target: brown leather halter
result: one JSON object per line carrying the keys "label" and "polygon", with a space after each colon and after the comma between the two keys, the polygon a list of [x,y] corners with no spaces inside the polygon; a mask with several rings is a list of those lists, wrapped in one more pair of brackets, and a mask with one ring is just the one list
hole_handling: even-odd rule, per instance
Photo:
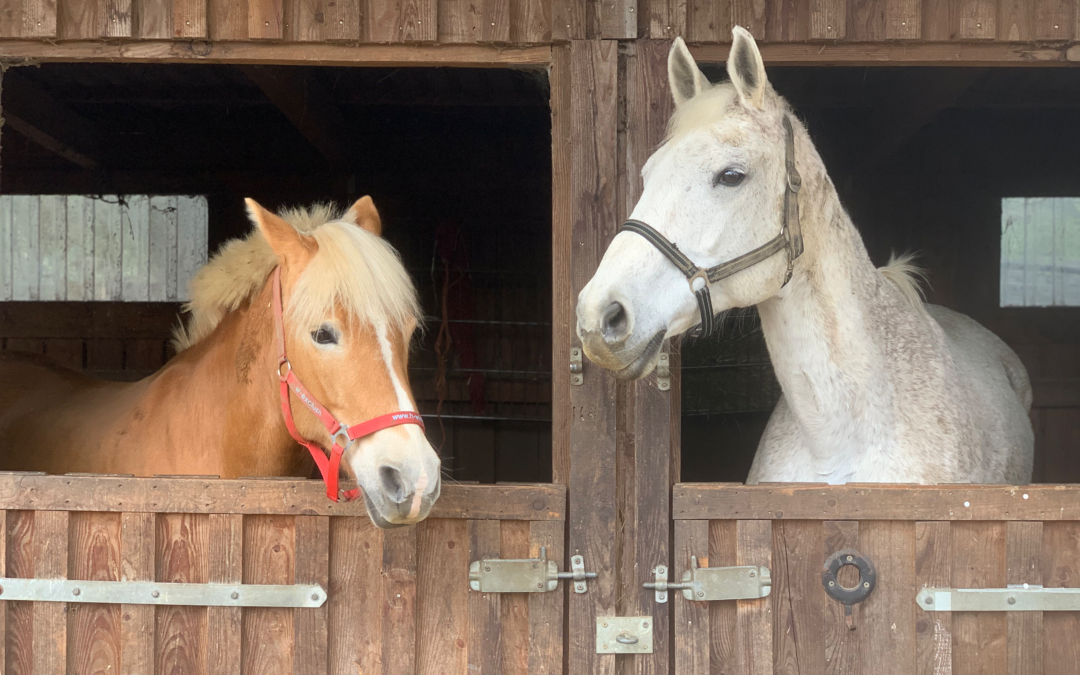
{"label": "brown leather halter", "polygon": [[[802,184],[801,177],[795,165],[794,148],[794,132],[789,118],[785,114],[783,122],[786,137],[785,160],[787,173],[782,226],[779,234],[767,243],[747,253],[728,261],[709,268],[702,268],[694,263],[669,240],[648,224],[638,220],[628,220],[619,228],[619,232],[633,232],[645,238],[676,266],[688,280],[691,290],[696,296],[701,319],[700,324],[693,334],[699,337],[708,337],[715,331],[716,323],[712,309],[709,285],[731,276],[763,261],[782,250],[788,250],[788,265],[782,288],[792,277],[794,262],[803,251],[797,196]],[[700,288],[694,288],[700,278]]]}

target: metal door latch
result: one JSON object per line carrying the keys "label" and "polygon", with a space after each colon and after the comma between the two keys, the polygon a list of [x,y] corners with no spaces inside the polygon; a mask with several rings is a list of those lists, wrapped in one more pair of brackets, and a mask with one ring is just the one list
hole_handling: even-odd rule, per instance
{"label": "metal door latch", "polygon": [[670,364],[670,355],[667,353],[660,353],[658,361],[655,369],[656,375],[656,383],[659,391],[668,391],[671,387]]}
{"label": "metal door latch", "polygon": [[579,593],[586,593],[586,579],[596,578],[596,573],[585,571],[583,556],[579,555],[571,556],[571,572],[559,572],[557,562],[547,560],[546,547],[540,547],[540,558],[515,560],[495,559],[485,559],[472,562],[469,571],[469,582],[471,590],[486,593],[536,593],[556,590],[559,579],[574,580],[574,592]]}
{"label": "metal door latch", "polygon": [[683,573],[681,583],[668,583],[668,571],[665,565],[655,567],[655,581],[643,584],[644,588],[655,589],[657,603],[667,603],[667,590],[682,590],[684,599],[699,601],[754,599],[767,597],[771,591],[771,573],[768,567],[760,566],[712,567],[700,568],[696,556],[691,556],[691,567]]}
{"label": "metal door latch", "polygon": [[653,654],[653,621],[651,617],[645,616],[636,617],[596,617],[596,652],[600,654]]}
{"label": "metal door latch", "polygon": [[1019,584],[1001,588],[979,589],[924,588],[917,594],[916,602],[924,611],[953,612],[1008,611],[1080,611],[1080,588],[1045,588],[1041,585]]}
{"label": "metal door latch", "polygon": [[582,385],[584,380],[583,373],[582,352],[581,348],[571,348],[570,353],[570,359],[571,385],[578,386]]}

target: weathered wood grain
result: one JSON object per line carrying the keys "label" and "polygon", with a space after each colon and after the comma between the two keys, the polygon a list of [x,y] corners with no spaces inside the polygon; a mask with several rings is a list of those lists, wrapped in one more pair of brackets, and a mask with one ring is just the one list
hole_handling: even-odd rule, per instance
{"label": "weathered wood grain", "polygon": [[529,44],[550,43],[552,39],[552,13],[551,6],[552,0],[510,0],[510,41],[515,44]]}
{"label": "weathered wood grain", "polygon": [[997,39],[1005,41],[1015,41],[1030,40],[1034,37],[1035,29],[1034,3],[1027,0],[1001,0],[999,19],[997,23],[998,31]]}
{"label": "weathered wood grain", "polygon": [[773,549],[772,581],[774,673],[796,675],[823,675],[825,663],[825,634],[823,628],[823,605],[820,599],[821,560],[812,554],[825,538],[821,521],[778,521],[772,527]]}
{"label": "weathered wood grain", "polygon": [[905,39],[917,39],[921,37],[922,5],[922,0],[887,0],[886,7],[886,22],[885,31],[886,39],[894,40]]}
{"label": "weathered wood grain", "polygon": [[692,42],[728,42],[731,38],[731,11],[730,0],[687,0],[686,39]]}
{"label": "weathered wood grain", "polygon": [[[501,599],[499,594],[470,592],[467,597],[468,613],[468,672],[490,675],[502,672],[502,633],[500,629]],[[505,557],[501,552],[500,522],[496,521],[467,521],[468,561]]]}
{"label": "weathered wood grain", "polygon": [[173,0],[137,0],[135,6],[135,33],[137,37],[145,39],[171,39],[173,35]]}
{"label": "weathered wood grain", "polygon": [[845,38],[847,34],[847,0],[810,0],[810,40],[840,40]]}
{"label": "weathered wood grain", "polygon": [[[953,545],[951,553],[952,575],[952,588],[1003,588],[1006,581],[1006,523],[994,522],[965,522],[951,524]],[[1008,660],[1006,648],[1007,627],[1004,613],[982,613],[954,612],[953,617],[953,671],[955,675],[971,674],[988,675],[1007,673]]]}
{"label": "weathered wood grain", "polygon": [[303,42],[316,42],[340,40],[357,40],[360,36],[360,7],[362,0],[286,0],[284,8],[285,14],[285,31],[288,39]]}
{"label": "weathered wood grain", "polygon": [[570,353],[573,337],[572,319],[575,295],[571,275],[571,265],[573,257],[574,190],[571,179],[572,165],[572,122],[571,95],[572,77],[570,46],[554,46],[551,53],[552,63],[549,77],[552,144],[552,412],[552,481],[564,485],[569,483],[571,463],[571,420],[573,413],[570,397]]}
{"label": "weathered wood grain", "polygon": [[[120,567],[120,580],[125,581],[153,581],[155,577],[155,515],[147,513],[125,513],[120,515],[121,526],[120,541],[121,558]],[[152,605],[120,605],[121,619],[121,648],[120,675],[137,675],[154,671],[154,632],[152,628],[155,616],[155,609]]]}
{"label": "weathered wood grain", "polygon": [[1034,0],[1035,10],[1035,40],[1055,40],[1070,39],[1074,37],[1077,7],[1077,2],[1070,0]]}
{"label": "weathered wood grain", "polygon": [[[759,599],[736,601],[737,633],[737,642],[743,667],[740,671],[752,675],[773,673],[773,618],[772,597]],[[738,520],[736,528],[737,558],[736,565],[755,565],[773,568],[771,522],[758,520]]]}
{"label": "weathered wood grain", "polygon": [[733,26],[741,26],[749,31],[756,40],[766,40],[767,3],[756,0],[730,0],[731,16],[731,22]]}
{"label": "weathered wood grain", "polygon": [[[648,36],[654,39],[670,40],[687,34],[688,6],[693,0],[653,0],[643,5],[648,11],[649,22],[648,29]],[[617,3],[612,13],[617,15],[610,20],[615,25],[608,27],[613,31],[617,31],[620,27],[625,33],[626,29],[619,25],[617,19],[622,17],[618,15],[618,10],[626,11],[625,3]]]}
{"label": "weathered wood grain", "polygon": [[283,35],[283,0],[247,0],[248,8],[248,37],[252,39],[281,39]]}
{"label": "weathered wood grain", "polygon": [[[915,579],[917,588],[932,587],[942,588],[950,587],[952,580],[951,554],[952,550],[951,522],[915,522]],[[916,674],[921,675],[949,675],[952,671],[952,615],[947,612],[925,612],[917,611],[915,628],[916,638]]]}
{"label": "weathered wood grain", "polygon": [[766,38],[772,41],[804,41],[809,38],[810,30],[810,0],[776,0],[767,4]]}
{"label": "weathered wood grain", "polygon": [[[9,601],[3,603],[7,610],[7,627],[5,651],[5,672],[9,675],[31,675],[33,668],[34,603],[29,602],[17,602]],[[24,578],[33,578],[35,574],[34,540],[35,536],[35,514],[31,511],[8,511],[6,519],[6,574],[11,577]]]}
{"label": "weathered wood grain", "polygon": [[382,675],[390,675],[415,672],[417,612],[417,527],[408,527],[383,532],[382,568]]}
{"label": "weathered wood grain", "polygon": [[959,0],[953,8],[953,18],[955,22],[954,35],[960,40],[974,40],[993,39],[997,33],[996,19],[997,13],[997,2],[993,0]]}
{"label": "weathered wood grain", "polygon": [[[1039,522],[1013,522],[1006,523],[1006,583],[1010,585],[1017,584],[1043,585],[1042,571],[1042,554],[1043,524]],[[1042,646],[1043,612],[1009,612],[1006,617],[1007,629],[1008,675],[1041,675],[1044,671],[1044,656]]]}
{"label": "weathered wood grain", "polygon": [[[1048,587],[1080,588],[1080,523],[1074,522],[1044,523],[1043,532],[1041,564],[1043,584]],[[1046,675],[1075,675],[1080,672],[1080,622],[1080,612],[1049,612],[1043,614],[1043,662]]]}
{"label": "weathered wood grain", "polygon": [[[528,672],[532,675],[560,675],[563,671],[564,619],[563,611],[565,592],[530,594],[528,598],[529,639],[528,650]],[[559,561],[561,570],[565,567],[564,542],[564,524],[557,521],[535,521],[529,523],[529,548],[528,557],[539,557],[541,547],[546,548],[549,560]]]}
{"label": "weathered wood grain", "polygon": [[211,40],[246,40],[248,36],[248,0],[208,0],[208,30]]}
{"label": "weathered wood grain", "polygon": [[848,38],[857,41],[879,41],[885,37],[887,0],[849,0],[848,5],[849,12],[848,19]]}
{"label": "weathered wood grain", "polygon": [[[668,601],[675,604],[674,641],[674,671],[683,675],[710,675],[710,603],[698,601],[688,602],[679,597],[682,591],[672,591]],[[672,564],[669,578],[678,581],[691,565],[691,556],[696,556],[700,564],[709,563],[709,521],[680,521],[676,523]]]}
{"label": "weathered wood grain", "polygon": [[818,519],[899,520],[903,521],[936,520],[966,521],[995,520],[1063,521],[1080,519],[1080,486],[1062,485],[998,486],[951,486],[871,485],[817,486],[801,484],[779,484],[748,486],[736,484],[681,483],[674,487],[673,514],[676,519],[737,518],[752,519]]}
{"label": "weathered wood grain", "polygon": [[[9,606],[14,603],[4,602],[0,604],[0,666],[4,673],[9,673],[7,657]],[[7,553],[9,532],[8,527],[8,512],[0,510],[0,574],[11,576],[8,570]]]}
{"label": "weathered wood grain", "polygon": [[[529,599],[534,594],[516,593],[507,593],[500,596],[499,618],[497,627],[500,633],[498,640],[500,651],[499,672],[508,675],[529,675],[529,648],[530,632]],[[500,557],[507,559],[523,559],[530,558],[530,523],[523,521],[507,521],[500,524]],[[470,662],[472,651],[476,649],[475,642],[470,641]],[[472,607],[474,593],[470,593],[470,615]],[[470,561],[477,559],[470,556]]]}
{"label": "weathered wood grain", "polygon": [[428,519],[418,525],[418,592],[417,599],[419,611],[417,671],[420,675],[464,675],[468,674],[469,608],[468,566],[469,542],[466,520]]}
{"label": "weathered wood grain", "polygon": [[[244,543],[243,516],[230,514],[210,514],[208,518],[209,540],[208,573],[210,583],[243,583],[243,559]],[[239,675],[241,671],[242,645],[242,609],[235,607],[212,607],[207,610],[208,635],[212,636],[207,649],[207,668],[209,675]]]}
{"label": "weathered wood grain", "polygon": [[[156,579],[165,582],[190,583],[209,583],[208,557],[209,543],[208,516],[200,514],[163,513],[158,515],[156,521]],[[203,608],[173,606],[155,607],[157,613],[155,639],[155,672],[179,672],[203,675],[207,672],[207,614]]]}
{"label": "weathered wood grain", "polygon": [[[384,634],[396,640],[398,636],[389,636],[393,626],[383,627],[383,572],[384,566],[383,533],[366,518],[331,518],[330,526],[329,586],[328,590],[329,634],[329,670],[336,675],[410,672],[401,666],[411,660],[411,654],[387,652],[381,641]],[[389,658],[390,662],[380,666],[380,659]]]}
{"label": "weathered wood grain", "polygon": [[[121,609],[120,605],[71,603],[67,609],[68,628],[70,632],[67,657],[67,672],[74,675],[119,672],[122,662]],[[70,514],[69,558],[67,566],[69,578],[94,581],[121,581],[121,513],[78,512]]]}
{"label": "weathered wood grain", "polygon": [[367,0],[367,9],[364,15],[367,39],[373,42],[402,43],[435,41],[438,37],[439,9],[437,0]]}
{"label": "weathered wood grain", "polygon": [[150,233],[150,198],[145,195],[131,195],[126,197],[127,205],[124,222],[121,229],[122,249],[122,290],[121,297],[126,301],[149,301],[150,261],[149,237]]}
{"label": "weathered wood grain", "polygon": [[[825,673],[829,675],[844,675],[860,672],[861,668],[858,636],[848,629],[844,605],[823,594],[823,629]],[[835,552],[846,549],[859,549],[859,523],[855,521],[823,521],[822,526],[823,555],[822,563]],[[848,566],[841,569],[838,579],[849,587],[856,581],[857,574],[853,575],[847,574],[852,568]],[[852,607],[853,622],[857,627],[860,622],[860,614],[859,603]]]}
{"label": "weathered wood grain", "polygon": [[[710,667],[712,672],[728,673],[745,672],[739,638],[737,605],[736,601],[718,601],[708,603],[710,634]],[[704,559],[699,559],[699,566],[734,566],[738,564],[738,545],[737,522],[732,520],[715,520],[709,523],[709,555]]]}
{"label": "weathered wood grain", "polygon": [[[32,660],[34,673],[64,673],[67,663],[68,628],[65,605],[60,603],[38,602],[33,604]],[[34,577],[44,579],[67,579],[69,547],[69,513],[60,511],[35,511],[34,516],[34,537],[33,541]]]}
{"label": "weathered wood grain", "polygon": [[[291,480],[159,478],[102,478],[79,476],[40,476],[0,473],[0,509],[43,509],[135,512],[276,514],[293,515],[345,515],[367,517],[363,501],[335,503],[325,499],[325,486],[321,480]],[[565,516],[565,487],[556,485],[462,485],[446,484],[429,517],[509,520],[562,520]]]}
{"label": "weathered wood grain", "polygon": [[[291,516],[272,515],[268,516],[251,516],[244,519],[243,528],[244,551],[243,560],[243,583],[262,584],[291,584],[295,574],[295,519]],[[295,628],[293,610],[282,608],[248,608],[242,616],[242,674],[259,675],[263,673],[290,673],[293,669]]]}
{"label": "weathered wood grain", "polygon": [[[329,589],[329,516],[296,516],[295,521],[295,570],[293,584],[318,584],[324,589]],[[308,611],[295,611],[294,624],[295,628],[293,670],[294,675],[326,675],[328,671],[328,607],[324,603],[322,607]]]}
{"label": "weathered wood grain", "polygon": [[66,246],[66,200],[64,196],[50,195],[42,195],[40,199],[39,216],[39,247],[40,255],[39,278],[39,298],[44,301],[53,301],[66,299]]}
{"label": "weathered wood grain", "polygon": [[915,671],[915,595],[914,524],[909,522],[873,521],[859,521],[859,551],[874,563],[877,573],[878,582],[872,594],[860,604],[857,631],[861,663],[864,669],[872,665],[875,673],[900,675]]}

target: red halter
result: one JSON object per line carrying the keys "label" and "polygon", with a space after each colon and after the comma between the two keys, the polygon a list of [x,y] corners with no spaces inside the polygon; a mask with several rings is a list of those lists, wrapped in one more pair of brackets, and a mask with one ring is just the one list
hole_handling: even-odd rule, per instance
{"label": "red halter", "polygon": [[[280,382],[281,404],[284,420],[292,438],[309,450],[326,484],[328,498],[337,503],[340,494],[347,501],[354,501],[360,494],[359,486],[349,491],[339,490],[338,485],[340,464],[344,451],[352,441],[389,427],[407,424],[414,424],[424,428],[421,416],[414,411],[398,411],[383,415],[350,427],[339,422],[300,381],[293,371],[286,355],[280,276],[280,266],[274,271],[273,290],[274,313],[279,350],[278,377]],[[291,410],[289,389],[316,415],[333,438],[334,442],[328,458],[321,447],[302,438],[296,428]]]}

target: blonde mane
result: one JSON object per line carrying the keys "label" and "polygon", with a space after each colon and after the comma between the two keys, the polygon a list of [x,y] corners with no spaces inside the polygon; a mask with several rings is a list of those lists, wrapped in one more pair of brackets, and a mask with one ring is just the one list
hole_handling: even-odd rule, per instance
{"label": "blonde mane", "polygon": [[[420,309],[416,291],[397,253],[384,239],[357,226],[351,211],[340,212],[331,205],[319,204],[307,209],[300,208],[284,210],[279,215],[298,231],[315,239],[320,248],[295,284],[285,309],[286,319],[296,334],[303,334],[317,327],[339,307],[368,323],[401,326],[420,317]],[[199,342],[212,332],[228,312],[233,311],[262,288],[278,263],[278,258],[260,231],[256,227],[248,236],[227,242],[211,260],[201,268],[189,284],[191,301],[185,304],[183,311],[191,316],[174,331],[173,345],[179,352]]]}
{"label": "blonde mane", "polygon": [[878,269],[882,276],[896,286],[911,306],[925,313],[925,308],[922,289],[919,283],[920,279],[925,280],[925,271],[915,264],[916,254],[908,253],[898,255],[892,253],[887,264]]}

